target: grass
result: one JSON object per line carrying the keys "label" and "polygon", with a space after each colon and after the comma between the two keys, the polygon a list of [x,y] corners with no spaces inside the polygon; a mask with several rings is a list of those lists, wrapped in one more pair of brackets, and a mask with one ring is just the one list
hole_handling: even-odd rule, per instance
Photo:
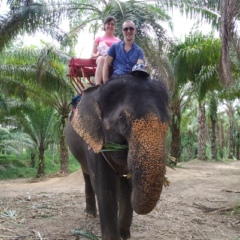
{"label": "grass", "polygon": [[[36,155],[36,162],[34,167],[31,167],[31,165],[30,154],[27,153],[20,156],[4,154],[0,154],[0,180],[8,179],[29,178],[35,178],[37,173],[37,170],[38,158]],[[48,151],[45,155],[45,174],[53,174],[59,171],[60,167],[60,163],[59,158],[57,155],[53,158],[52,152]],[[69,157],[69,168],[70,172],[74,172],[80,168],[80,165],[71,154]]]}

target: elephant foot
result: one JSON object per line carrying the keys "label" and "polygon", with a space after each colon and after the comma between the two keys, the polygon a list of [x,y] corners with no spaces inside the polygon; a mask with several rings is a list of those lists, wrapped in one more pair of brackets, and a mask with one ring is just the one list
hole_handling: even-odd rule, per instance
{"label": "elephant foot", "polygon": [[131,238],[131,236],[130,231],[120,231],[120,236],[122,240],[126,240]]}
{"label": "elephant foot", "polygon": [[121,240],[125,240],[130,239],[130,237],[124,238],[126,237],[120,237]]}
{"label": "elephant foot", "polygon": [[95,218],[97,215],[96,211],[85,210],[85,212],[84,212],[86,217],[89,218]]}

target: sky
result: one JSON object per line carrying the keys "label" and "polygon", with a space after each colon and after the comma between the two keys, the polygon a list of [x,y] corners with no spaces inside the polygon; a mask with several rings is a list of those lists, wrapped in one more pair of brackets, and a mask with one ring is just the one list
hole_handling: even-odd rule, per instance
{"label": "sky", "polygon": [[9,8],[6,3],[8,1],[4,0],[0,0],[0,15],[7,12]]}

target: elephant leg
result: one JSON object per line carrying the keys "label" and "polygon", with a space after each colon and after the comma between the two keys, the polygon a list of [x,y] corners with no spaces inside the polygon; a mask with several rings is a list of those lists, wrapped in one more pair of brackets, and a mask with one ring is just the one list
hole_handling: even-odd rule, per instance
{"label": "elephant leg", "polygon": [[131,185],[130,180],[125,177],[122,177],[120,180],[119,202],[119,227],[120,237],[124,240],[130,238],[130,228],[132,223],[133,215],[133,211],[131,203],[131,195],[132,189]]}
{"label": "elephant leg", "polygon": [[97,213],[96,206],[95,193],[92,187],[91,181],[90,180],[90,176],[87,174],[83,172],[83,174],[85,182],[85,188],[86,206],[85,213],[87,217],[92,218],[96,217]]}
{"label": "elephant leg", "polygon": [[117,189],[118,183],[118,176],[108,164],[105,159],[101,158],[102,159],[95,159],[95,166],[97,166],[97,171],[95,171],[95,177],[96,191],[100,221],[101,225],[102,240],[120,240],[118,225],[118,187]]}

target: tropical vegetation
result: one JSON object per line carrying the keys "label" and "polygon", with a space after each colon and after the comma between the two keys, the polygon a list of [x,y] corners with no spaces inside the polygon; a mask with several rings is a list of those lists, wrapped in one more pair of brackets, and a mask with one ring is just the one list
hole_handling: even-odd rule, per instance
{"label": "tropical vegetation", "polygon": [[[106,16],[111,15],[115,16],[117,20],[117,35],[121,37],[121,25],[127,19],[133,20],[138,28],[137,43],[144,49],[148,70],[153,78],[163,80],[168,87],[171,100],[169,108],[172,115],[167,143],[167,149],[169,160],[175,164],[197,158],[201,160],[223,160],[229,159],[240,160],[240,109],[239,105],[240,93],[240,56],[239,33],[236,29],[240,19],[240,2],[236,0],[195,1],[191,0],[153,1],[146,2],[138,0],[119,1],[115,0],[110,1],[104,0],[95,1],[89,0],[56,1],[8,0],[9,12],[0,15],[0,147],[0,157],[14,154],[20,159],[28,153],[30,165],[34,167],[36,176],[40,177],[47,172],[45,156],[55,146],[57,150],[59,165],[58,171],[63,174],[69,174],[69,155],[65,141],[64,130],[65,124],[71,109],[70,105],[71,99],[76,93],[67,76],[69,59],[74,55],[78,37],[81,32],[90,33],[94,36],[98,33]],[[190,18],[198,17],[202,21],[210,23],[213,30],[219,32],[219,38],[212,33],[208,34],[193,30],[183,40],[171,38],[165,28],[163,22],[171,28],[175,27],[168,13],[177,9]],[[33,45],[27,45],[17,39],[20,35],[29,34],[37,37],[40,32],[55,39],[54,45],[43,40],[40,46]],[[63,31],[60,24],[65,21],[69,26],[69,31]],[[34,164],[36,155],[38,159],[38,164]]]}

